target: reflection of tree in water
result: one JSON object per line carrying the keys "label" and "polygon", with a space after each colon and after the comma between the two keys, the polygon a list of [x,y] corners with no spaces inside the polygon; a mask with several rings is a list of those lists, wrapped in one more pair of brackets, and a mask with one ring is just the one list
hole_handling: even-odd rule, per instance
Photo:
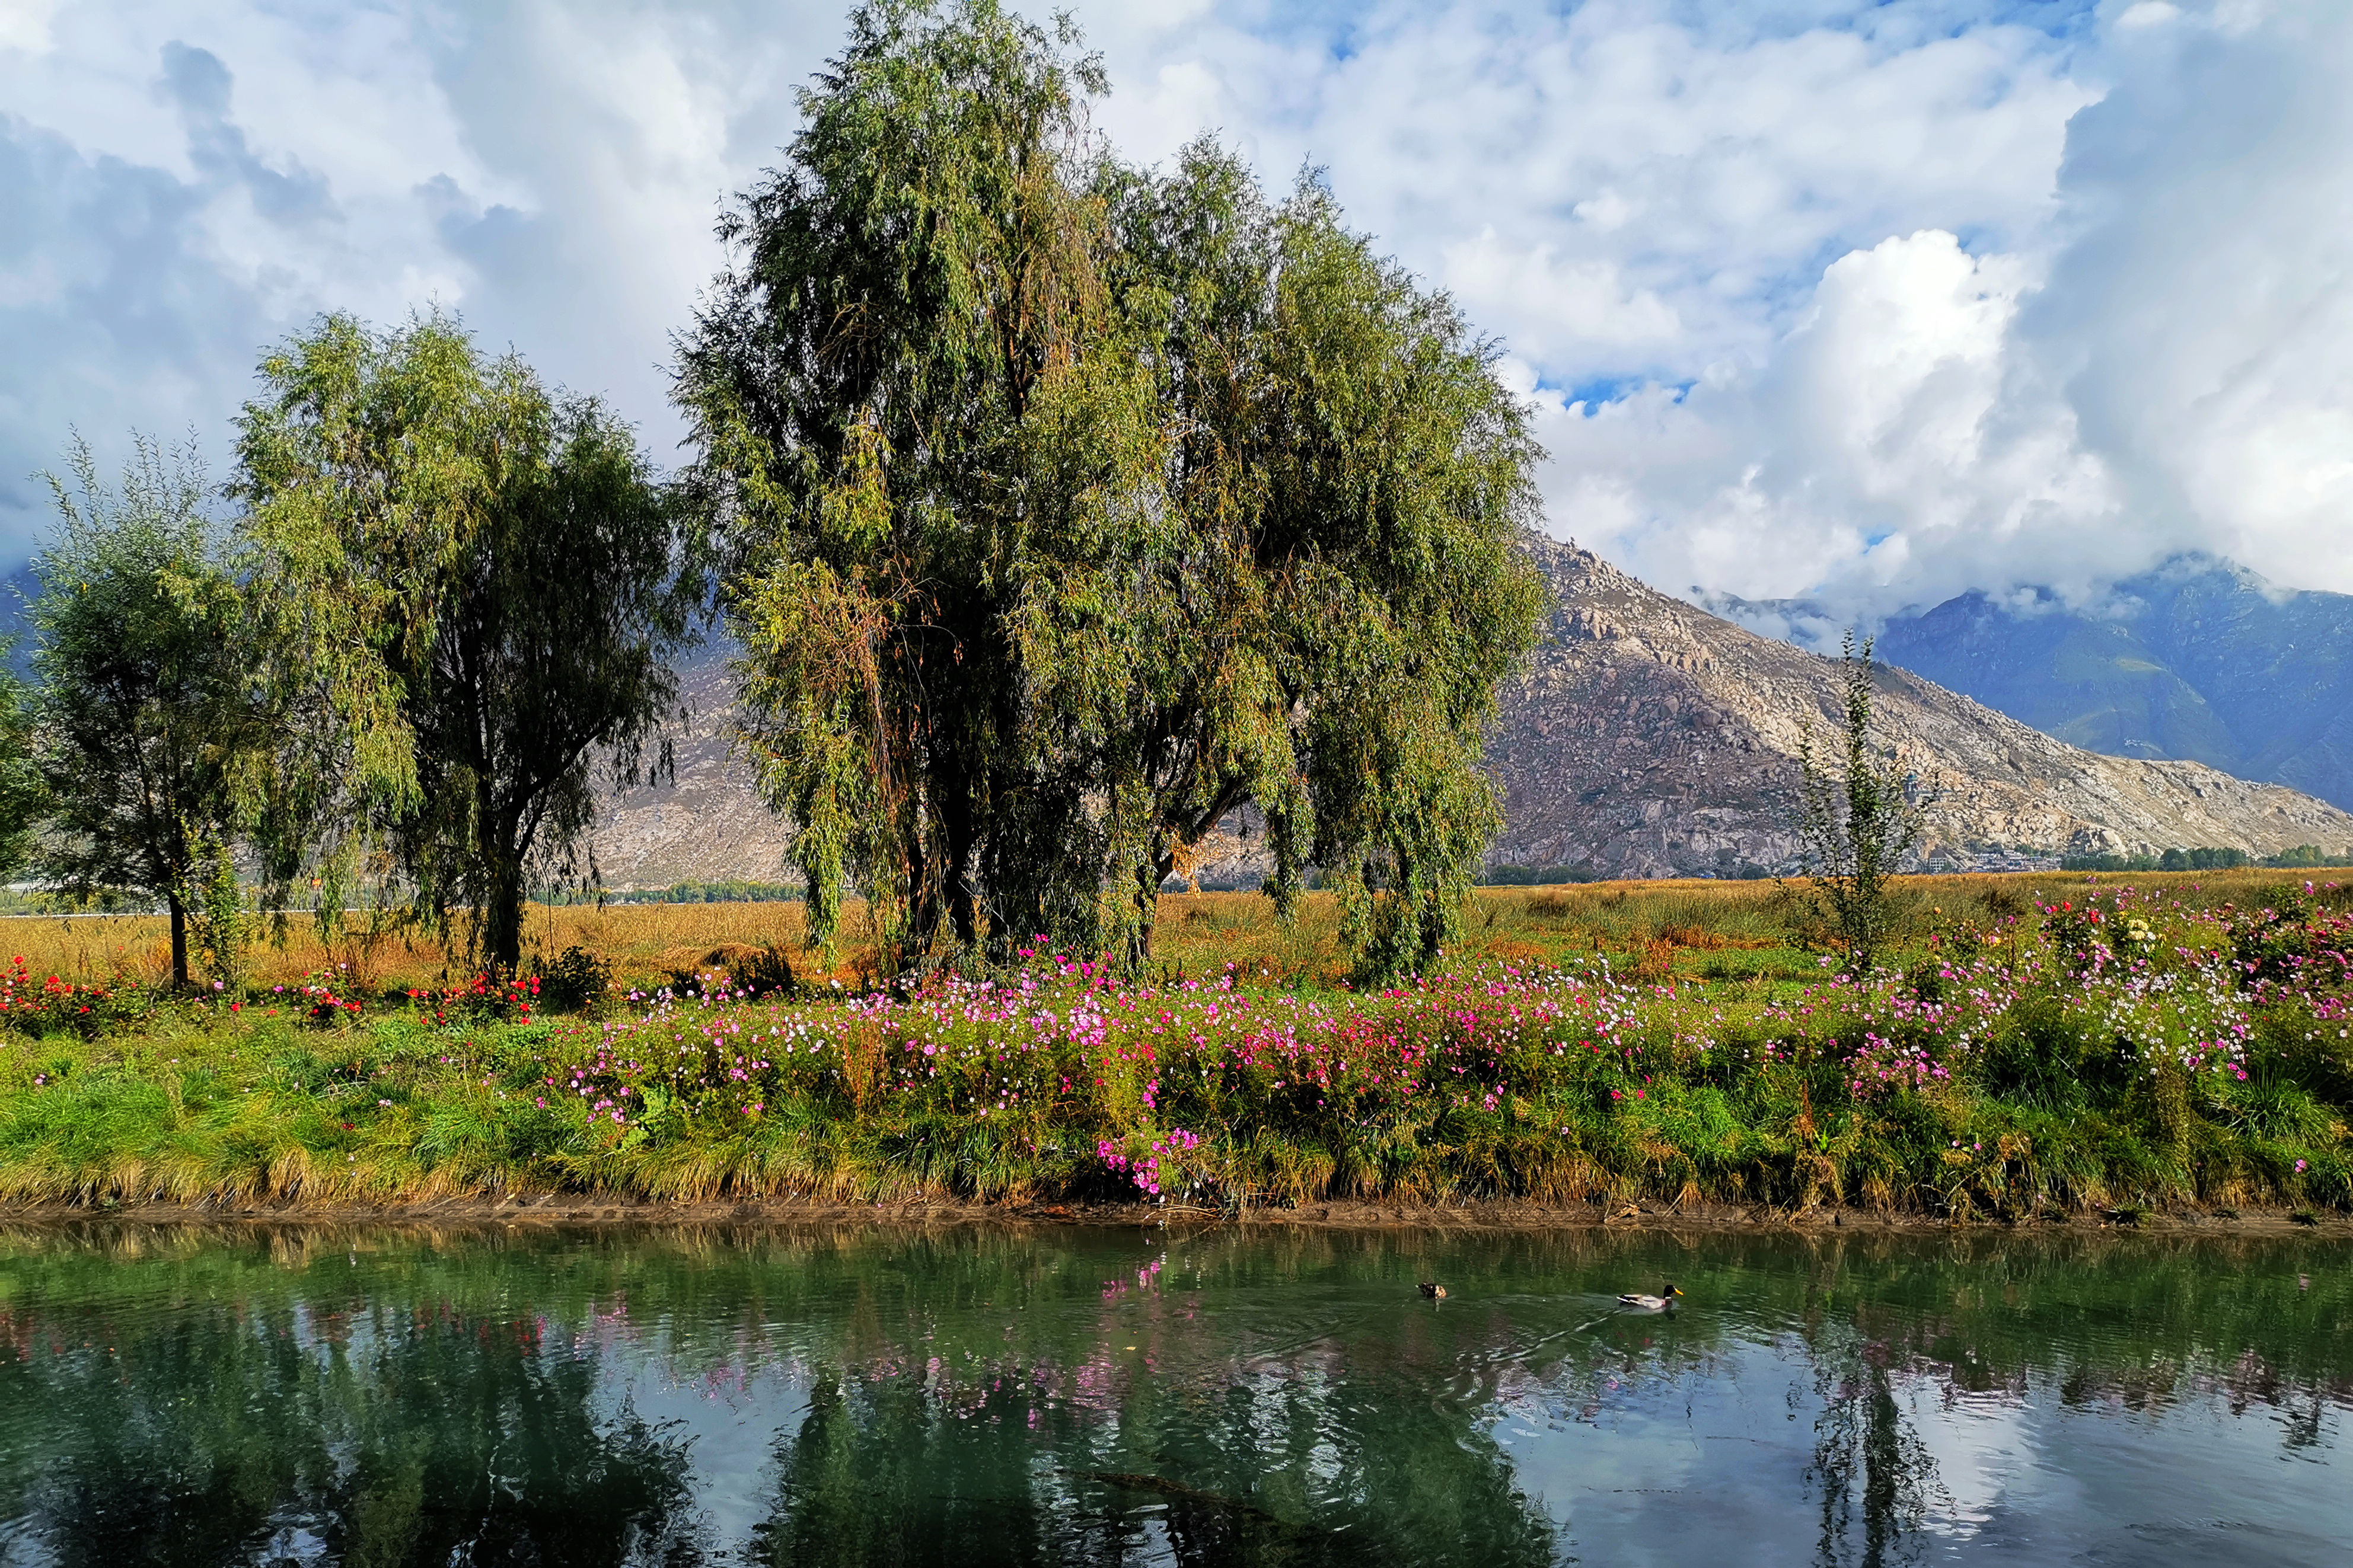
{"label": "reflection of tree in water", "polygon": [[357,1316],[300,1313],[283,1307],[269,1310],[196,1310],[153,1325],[107,1324],[86,1349],[0,1358],[0,1399],[41,1401],[44,1443],[0,1460],[0,1513],[58,1564],[214,1563],[324,1556],[348,1563],[605,1564],[681,1560],[692,1519],[684,1446],[625,1411],[600,1415],[596,1359],[542,1345],[536,1324],[391,1310]]}
{"label": "reflection of tree in water", "polygon": [[801,1566],[903,1563],[1118,1564],[1164,1553],[1179,1563],[1265,1568],[1456,1561],[1507,1567],[1554,1561],[1553,1527],[1514,1486],[1508,1462],[1476,1433],[1482,1409],[1420,1399],[1371,1402],[1363,1387],[1308,1375],[1235,1381],[1221,1388],[1140,1377],[1120,1389],[1108,1407],[1040,1399],[1034,1377],[986,1375],[981,1392],[903,1373],[865,1376],[825,1371],[815,1377],[807,1417],[777,1445],[778,1502],[758,1533],[757,1560]]}
{"label": "reflection of tree in water", "polygon": [[1855,1561],[1862,1568],[1883,1568],[1914,1542],[1936,1490],[1935,1462],[1921,1440],[1909,1427],[1893,1385],[1887,1345],[1863,1337],[1849,1324],[1821,1324],[1810,1337],[1816,1390],[1825,1406],[1816,1424],[1816,1447],[1807,1480],[1820,1494],[1820,1529],[1816,1561],[1827,1568]]}

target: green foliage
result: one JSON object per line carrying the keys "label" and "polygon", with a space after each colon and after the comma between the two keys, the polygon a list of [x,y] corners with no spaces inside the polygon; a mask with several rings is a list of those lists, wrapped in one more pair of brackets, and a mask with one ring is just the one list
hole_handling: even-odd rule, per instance
{"label": "green foliage", "polygon": [[32,845],[34,828],[47,804],[43,781],[33,750],[33,714],[31,695],[10,664],[15,646],[14,638],[0,638],[0,880],[8,878],[25,865]]}
{"label": "green foliage", "polygon": [[244,981],[246,952],[257,921],[247,907],[246,893],[237,877],[231,846],[220,837],[208,837],[197,843],[190,879],[184,892],[193,950],[204,977],[221,989],[238,989]]}
{"label": "green foliage", "polygon": [[22,956],[14,956],[0,970],[0,1027],[37,1039],[64,1033],[92,1039],[107,1033],[138,1028],[152,1019],[155,996],[141,988],[76,984],[31,971]]}
{"label": "green foliage", "polygon": [[2160,868],[2167,870],[2202,870],[2240,868],[2251,864],[2251,858],[2245,851],[2233,848],[2199,847],[2185,850],[2168,849],[2161,858]]}
{"label": "green foliage", "polygon": [[2306,844],[2294,847],[2279,854],[2263,858],[2260,863],[2264,866],[2289,868],[2313,868],[2353,865],[2353,856],[2327,854],[2318,845]]}
{"label": "green foliage", "polygon": [[123,889],[161,900],[171,917],[173,983],[188,984],[187,920],[206,884],[226,877],[231,899],[235,885],[226,849],[256,817],[278,729],[273,708],[254,682],[250,620],[219,531],[203,511],[206,479],[193,451],[172,458],[142,438],[117,489],[103,484],[87,444],[76,441],[67,458],[72,483],[52,477],[59,528],[33,564],[43,589],[29,615],[37,637],[32,755],[53,808],[36,864],[41,874],[78,895]]}
{"label": "green foliage", "polygon": [[322,868],[321,910],[341,911],[372,847],[384,845],[422,913],[446,931],[459,924],[483,963],[505,973],[520,960],[522,902],[534,869],[569,874],[593,815],[592,764],[609,754],[620,776],[634,779],[677,685],[668,658],[689,640],[702,586],[694,556],[630,431],[594,399],[552,395],[517,356],[485,357],[454,320],[437,313],[381,334],[338,315],[271,352],[259,369],[267,392],[242,414],[234,494],[247,505],[259,604],[281,648],[280,682],[317,724],[294,737],[274,842],[281,880],[308,862]]}
{"label": "green foliage", "polygon": [[1892,883],[1919,837],[1922,825],[1901,763],[1883,754],[1872,733],[1873,644],[1868,638],[1859,647],[1851,630],[1843,642],[1841,682],[1842,719],[1836,762],[1825,763],[1809,730],[1800,742],[1798,831],[1808,872],[1806,904],[1843,944],[1848,966],[1858,975],[1869,974],[1896,932],[1901,913]]}
{"label": "green foliage", "polygon": [[1461,315],[1344,228],[1329,195],[1312,182],[1271,205],[1234,159],[1203,143],[1165,176],[1121,168],[1084,131],[1084,99],[1103,83],[1067,27],[1053,36],[974,0],[862,6],[788,153],[727,223],[742,263],[720,279],[683,350],[678,393],[694,424],[693,491],[729,541],[731,616],[747,658],[745,742],[776,806],[796,820],[815,938],[830,939],[846,886],[866,888],[899,964],[983,944],[997,960],[1037,933],[1137,966],[1150,952],[1159,887],[1224,816],[1253,802],[1267,820],[1286,913],[1311,862],[1335,872],[1368,975],[1434,962],[1495,818],[1491,791],[1472,770],[1494,685],[1531,638],[1539,590],[1510,542],[1534,505],[1526,422]]}
{"label": "green foliage", "polygon": [[548,1006],[564,1011],[596,1011],[606,1004],[613,988],[613,966],[597,954],[575,943],[566,948],[557,958],[540,966],[541,994]]}

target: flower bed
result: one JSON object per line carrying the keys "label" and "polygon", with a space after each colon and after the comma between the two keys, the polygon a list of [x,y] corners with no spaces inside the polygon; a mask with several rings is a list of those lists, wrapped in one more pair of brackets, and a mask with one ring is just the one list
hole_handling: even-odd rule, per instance
{"label": "flower bed", "polygon": [[2061,901],[2007,929],[1941,928],[1905,973],[1788,984],[1638,983],[1600,958],[1570,967],[1497,966],[1374,993],[1280,991],[1240,971],[1162,986],[1126,984],[1093,963],[1040,953],[1010,976],[939,979],[911,992],[757,1000],[724,990],[632,995],[622,1016],[533,1018],[527,985],[428,996],[366,1018],[343,1005],[213,1011],[113,1060],[0,1053],[0,1192],[296,1193],[326,1198],[566,1185],[681,1197],[791,1193],[845,1196],[1090,1197],[1217,1210],[1352,1196],[1391,1199],[1659,1197],[1798,1205],[1831,1200],[1980,1217],[2096,1203],[2347,1203],[2353,1067],[2346,916],[2306,909],[2186,910],[2121,892]]}

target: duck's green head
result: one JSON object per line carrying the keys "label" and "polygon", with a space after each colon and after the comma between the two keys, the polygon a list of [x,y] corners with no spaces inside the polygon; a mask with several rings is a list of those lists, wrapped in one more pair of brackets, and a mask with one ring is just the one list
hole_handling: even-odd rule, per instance
{"label": "duck's green head", "polygon": [[1676,1298],[1683,1295],[1680,1289],[1669,1282],[1666,1286],[1664,1294],[1669,1298]]}

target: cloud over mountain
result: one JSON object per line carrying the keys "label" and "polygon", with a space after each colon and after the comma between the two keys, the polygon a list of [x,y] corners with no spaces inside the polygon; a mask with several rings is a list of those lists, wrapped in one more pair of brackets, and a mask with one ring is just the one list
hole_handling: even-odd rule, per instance
{"label": "cloud over mountain", "polygon": [[2107,89],[2070,120],[2046,217],[1997,242],[1947,222],[1847,253],[1827,266],[1802,314],[1761,357],[1721,361],[1685,391],[1657,384],[1550,410],[1556,524],[1605,545],[1652,580],[1764,595],[1806,593],[1851,614],[2036,583],[2074,596],[2186,550],[2232,556],[2295,586],[2353,588],[2353,106],[2341,89],[2353,64],[2353,11],[2254,5],[2184,7],[2146,4],[2111,9],[2079,68]]}

